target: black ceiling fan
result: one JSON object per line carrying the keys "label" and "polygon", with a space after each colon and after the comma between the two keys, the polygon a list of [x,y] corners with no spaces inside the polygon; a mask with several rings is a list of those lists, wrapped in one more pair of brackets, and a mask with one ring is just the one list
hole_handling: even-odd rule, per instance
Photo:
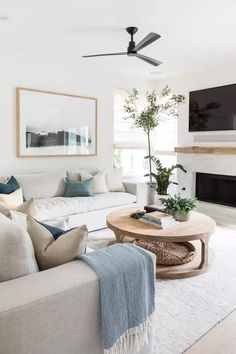
{"label": "black ceiling fan", "polygon": [[149,45],[161,37],[159,34],[151,32],[142,40],[136,45],[133,39],[134,34],[138,31],[138,27],[127,27],[126,30],[131,36],[131,40],[128,47],[126,52],[112,53],[103,54],[87,55],[83,56],[84,58],[93,57],[107,56],[124,55],[133,56],[138,58],[152,65],[157,66],[161,64],[161,62],[155,59],[139,54],[138,52],[145,47]]}

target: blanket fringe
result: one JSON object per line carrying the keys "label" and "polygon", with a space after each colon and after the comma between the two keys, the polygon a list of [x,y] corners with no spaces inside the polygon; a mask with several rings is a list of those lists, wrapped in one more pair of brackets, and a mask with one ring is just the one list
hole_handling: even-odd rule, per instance
{"label": "blanket fringe", "polygon": [[149,336],[152,332],[154,327],[154,313],[147,318],[147,320],[138,326],[133,328],[128,329],[125,333],[122,334],[114,344],[113,346],[107,349],[104,349],[104,354],[130,354],[137,353],[142,347],[146,342],[148,345],[148,340]]}

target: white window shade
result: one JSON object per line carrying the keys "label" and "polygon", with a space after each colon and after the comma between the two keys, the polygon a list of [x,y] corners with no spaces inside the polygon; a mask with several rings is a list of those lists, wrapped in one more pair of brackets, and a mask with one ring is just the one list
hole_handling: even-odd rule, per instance
{"label": "white window shade", "polygon": [[[139,176],[143,178],[144,174],[148,173],[148,161],[143,158],[148,154],[148,147],[147,134],[142,131],[142,129],[132,128],[131,120],[125,120],[124,117],[127,116],[123,109],[127,92],[126,90],[116,89],[114,92],[114,167],[123,167],[123,172],[125,176]],[[151,153],[160,159],[164,167],[169,167],[176,163],[176,155],[174,152],[174,147],[176,146],[177,136],[177,118],[171,118],[161,123],[158,127],[151,132]],[[137,106],[145,107],[144,99],[142,97]]]}
{"label": "white window shade", "polygon": [[124,107],[125,100],[127,96],[127,91],[125,90],[115,89],[114,92],[114,149],[146,149],[147,145],[147,136],[141,129],[133,128],[130,120],[123,119],[128,115],[124,111],[123,107]]}
{"label": "white window shade", "polygon": [[159,126],[153,131],[152,136],[152,147],[154,151],[158,151],[159,153],[163,152],[168,153],[174,153],[174,149],[177,143],[177,118],[173,117],[164,122],[161,122]]}

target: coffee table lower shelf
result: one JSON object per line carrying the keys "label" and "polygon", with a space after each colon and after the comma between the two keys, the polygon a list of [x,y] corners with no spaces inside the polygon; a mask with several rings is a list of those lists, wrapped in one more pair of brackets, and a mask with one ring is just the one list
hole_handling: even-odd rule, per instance
{"label": "coffee table lower shelf", "polygon": [[165,266],[157,265],[156,270],[156,277],[160,279],[179,279],[196,276],[201,274],[209,270],[211,266],[215,256],[213,250],[210,248],[208,251],[208,260],[207,265],[203,266],[205,267],[200,267],[201,261],[201,246],[199,241],[193,241],[192,244],[194,244],[196,251],[195,250],[196,255],[194,259],[192,261],[182,265],[174,266]]}
{"label": "coffee table lower shelf", "polygon": [[[209,270],[214,259],[214,253],[212,249],[208,249],[208,258],[207,262],[202,265],[202,251],[200,239],[196,241],[190,241],[195,247],[195,256],[193,260],[185,264],[174,266],[170,266],[156,265],[156,278],[161,279],[181,279],[196,276],[201,274]],[[122,243],[127,242],[131,243],[134,239],[130,237],[126,236],[122,238]],[[109,246],[110,245],[117,243],[116,239],[109,242]]]}

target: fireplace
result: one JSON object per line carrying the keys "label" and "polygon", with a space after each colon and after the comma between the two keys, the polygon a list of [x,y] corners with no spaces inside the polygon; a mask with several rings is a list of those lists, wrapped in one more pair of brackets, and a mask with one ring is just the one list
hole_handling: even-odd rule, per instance
{"label": "fireplace", "polygon": [[212,203],[224,205],[232,207],[236,207],[236,176],[222,175],[216,174],[200,173],[196,172],[196,196],[198,200]]}

